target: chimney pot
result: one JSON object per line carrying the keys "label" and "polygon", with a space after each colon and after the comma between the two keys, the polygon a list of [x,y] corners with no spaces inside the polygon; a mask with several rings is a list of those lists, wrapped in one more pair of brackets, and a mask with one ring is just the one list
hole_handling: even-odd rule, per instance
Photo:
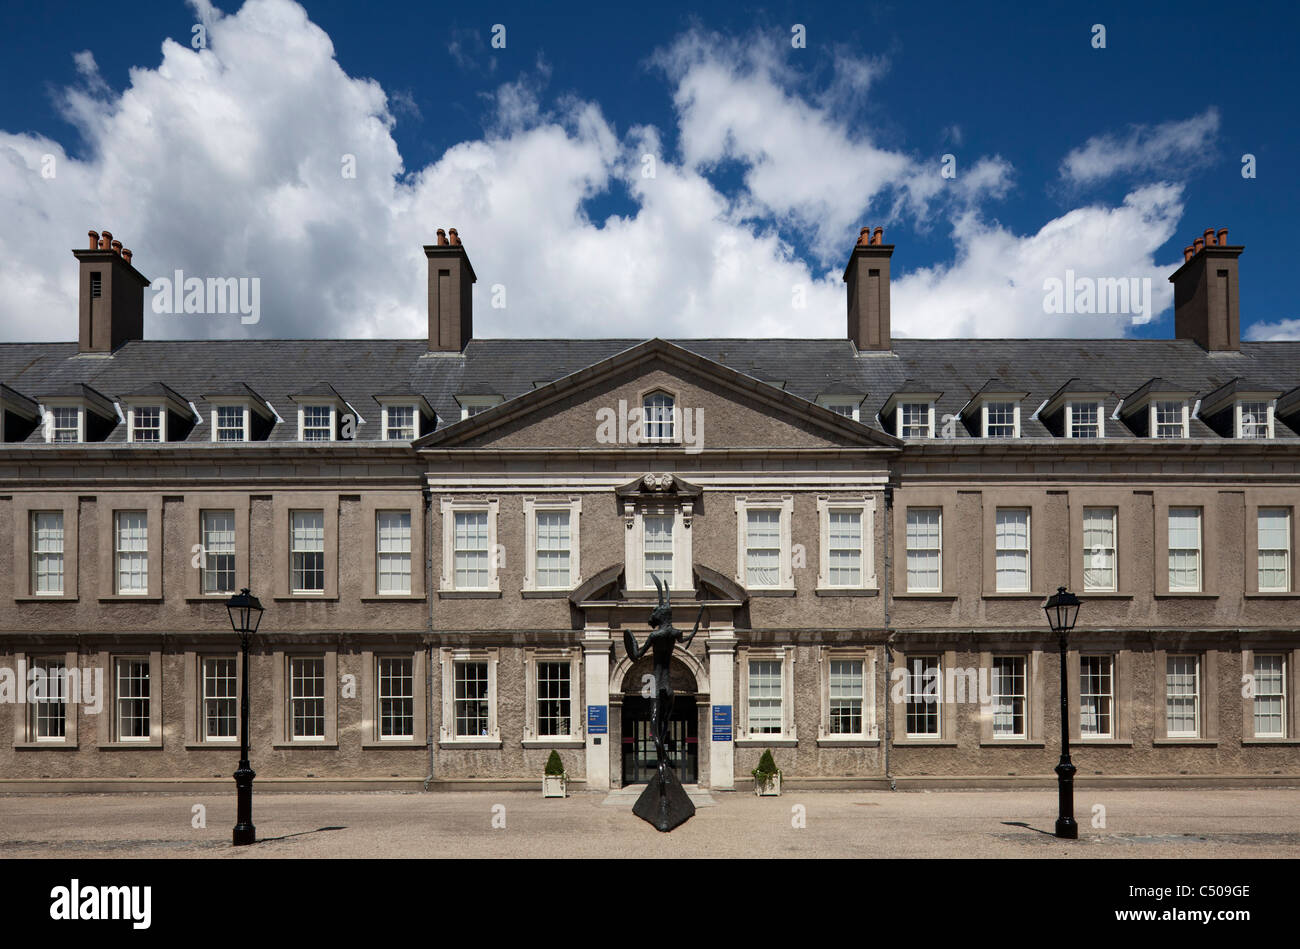
{"label": "chimney pot", "polygon": [[448,232],[450,245],[455,246],[460,246],[461,242],[456,228],[450,228]]}
{"label": "chimney pot", "polygon": [[131,250],[126,248],[121,249],[121,255],[124,260],[129,264],[131,262],[132,254]]}
{"label": "chimney pot", "polygon": [[1225,227],[1219,229],[1217,237],[1217,243],[1221,246],[1226,246],[1227,243],[1228,229]]}
{"label": "chimney pot", "polygon": [[111,243],[111,248],[115,254],[121,255],[122,247],[123,246],[120,240],[114,239]]}
{"label": "chimney pot", "polygon": [[1195,249],[1193,245],[1189,245],[1184,248],[1184,256],[1185,262],[1190,261],[1195,253]]}
{"label": "chimney pot", "polygon": [[448,244],[445,230],[439,227],[436,232],[437,236],[437,246],[447,246]]}
{"label": "chimney pot", "polygon": [[1203,249],[1204,245],[1204,238],[1199,237],[1194,240],[1193,244],[1195,249],[1195,252],[1198,253]]}
{"label": "chimney pot", "polygon": [[1205,246],[1215,246],[1215,233],[1214,228],[1207,228],[1204,232],[1204,240]]}
{"label": "chimney pot", "polygon": [[874,230],[871,242],[872,245],[881,245],[883,242],[883,227],[877,226]]}
{"label": "chimney pot", "polygon": [[106,250],[110,248],[110,244],[112,239],[112,235],[110,231],[105,230],[101,232],[98,249],[102,250]]}
{"label": "chimney pot", "polygon": [[862,227],[860,230],[860,236],[857,243],[860,245],[865,246],[870,244],[870,227]]}
{"label": "chimney pot", "polygon": [[99,234],[93,230],[88,230],[89,240],[89,248],[87,249],[93,250],[97,249]]}

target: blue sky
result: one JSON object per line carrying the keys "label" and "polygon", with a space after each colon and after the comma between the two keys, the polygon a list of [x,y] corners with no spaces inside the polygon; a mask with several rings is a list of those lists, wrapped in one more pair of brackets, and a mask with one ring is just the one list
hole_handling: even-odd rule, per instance
{"label": "blue sky", "polygon": [[[479,335],[843,335],[843,265],[859,225],[883,225],[894,250],[894,328],[908,335],[1173,335],[1168,275],[1204,227],[1230,227],[1231,243],[1243,243],[1241,301],[1246,335],[1300,338],[1300,309],[1286,290],[1300,190],[1291,160],[1300,148],[1291,47],[1300,19],[1293,4],[973,4],[563,5],[355,4],[253,0],[249,3],[7,4],[0,18],[0,65],[8,95],[0,100],[0,254],[0,319],[9,340],[75,337],[75,261],[88,227],[113,229],[147,275],[259,276],[263,318],[252,327],[225,316],[147,314],[150,336],[420,336],[424,243],[438,226],[458,226],[477,270],[476,331]],[[1150,278],[1158,313],[1145,324],[1124,315],[1043,316],[1043,280],[1078,275]],[[1242,178],[1242,155],[1255,155],[1256,178]],[[792,25],[806,27],[806,47],[792,48]],[[491,47],[494,24],[505,26],[505,49]],[[941,177],[944,154],[955,159],[955,178]],[[1094,23],[1105,27],[1105,48],[1094,48]],[[204,49],[193,48],[195,24],[204,25]],[[338,171],[353,155],[356,177]]]}

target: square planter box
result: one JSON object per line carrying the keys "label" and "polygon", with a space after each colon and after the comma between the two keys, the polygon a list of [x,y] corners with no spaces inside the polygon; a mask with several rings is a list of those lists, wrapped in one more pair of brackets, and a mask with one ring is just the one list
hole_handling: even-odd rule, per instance
{"label": "square planter box", "polygon": [[548,798],[556,797],[561,798],[566,797],[566,787],[567,779],[562,776],[548,776],[543,777],[543,797]]}
{"label": "square planter box", "polygon": [[762,784],[755,778],[754,791],[757,796],[780,796],[781,792],[781,772],[776,772],[767,784]]}

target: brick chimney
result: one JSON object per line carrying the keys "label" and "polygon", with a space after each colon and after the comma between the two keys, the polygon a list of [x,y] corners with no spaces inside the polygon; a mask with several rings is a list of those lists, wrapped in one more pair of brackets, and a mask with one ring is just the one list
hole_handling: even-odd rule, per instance
{"label": "brick chimney", "polygon": [[1208,351],[1235,351],[1240,349],[1240,328],[1238,270],[1238,258],[1244,249],[1243,245],[1227,245],[1228,228],[1215,229],[1209,228],[1184,249],[1185,263],[1168,279],[1174,284],[1175,302],[1175,338],[1194,340]]}
{"label": "brick chimney", "polygon": [[108,231],[98,232],[89,230],[89,248],[72,250],[80,265],[79,284],[79,353],[111,353],[127,341],[143,339],[144,303],[143,292],[151,281],[131,265],[132,254]]}
{"label": "brick chimney", "polygon": [[446,231],[438,228],[436,245],[425,245],[423,249],[428,259],[428,348],[430,352],[461,352],[472,337],[472,286],[476,281],[476,276],[455,228]]}
{"label": "brick chimney", "polygon": [[850,257],[843,279],[847,286],[847,335],[859,351],[889,351],[892,347],[890,327],[890,260],[894,247],[883,243],[883,228],[877,227],[873,231],[864,227]]}

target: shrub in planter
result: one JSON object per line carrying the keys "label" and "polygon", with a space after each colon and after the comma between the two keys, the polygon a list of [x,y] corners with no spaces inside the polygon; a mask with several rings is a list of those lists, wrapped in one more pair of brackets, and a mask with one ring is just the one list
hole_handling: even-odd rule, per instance
{"label": "shrub in planter", "polygon": [[765,750],[761,757],[758,765],[751,773],[754,779],[754,788],[757,796],[779,796],[781,792],[781,778],[782,772],[776,766],[770,750]]}
{"label": "shrub in planter", "polygon": [[543,789],[544,797],[566,797],[567,776],[560,757],[557,751],[553,749],[550,754],[544,770]]}

